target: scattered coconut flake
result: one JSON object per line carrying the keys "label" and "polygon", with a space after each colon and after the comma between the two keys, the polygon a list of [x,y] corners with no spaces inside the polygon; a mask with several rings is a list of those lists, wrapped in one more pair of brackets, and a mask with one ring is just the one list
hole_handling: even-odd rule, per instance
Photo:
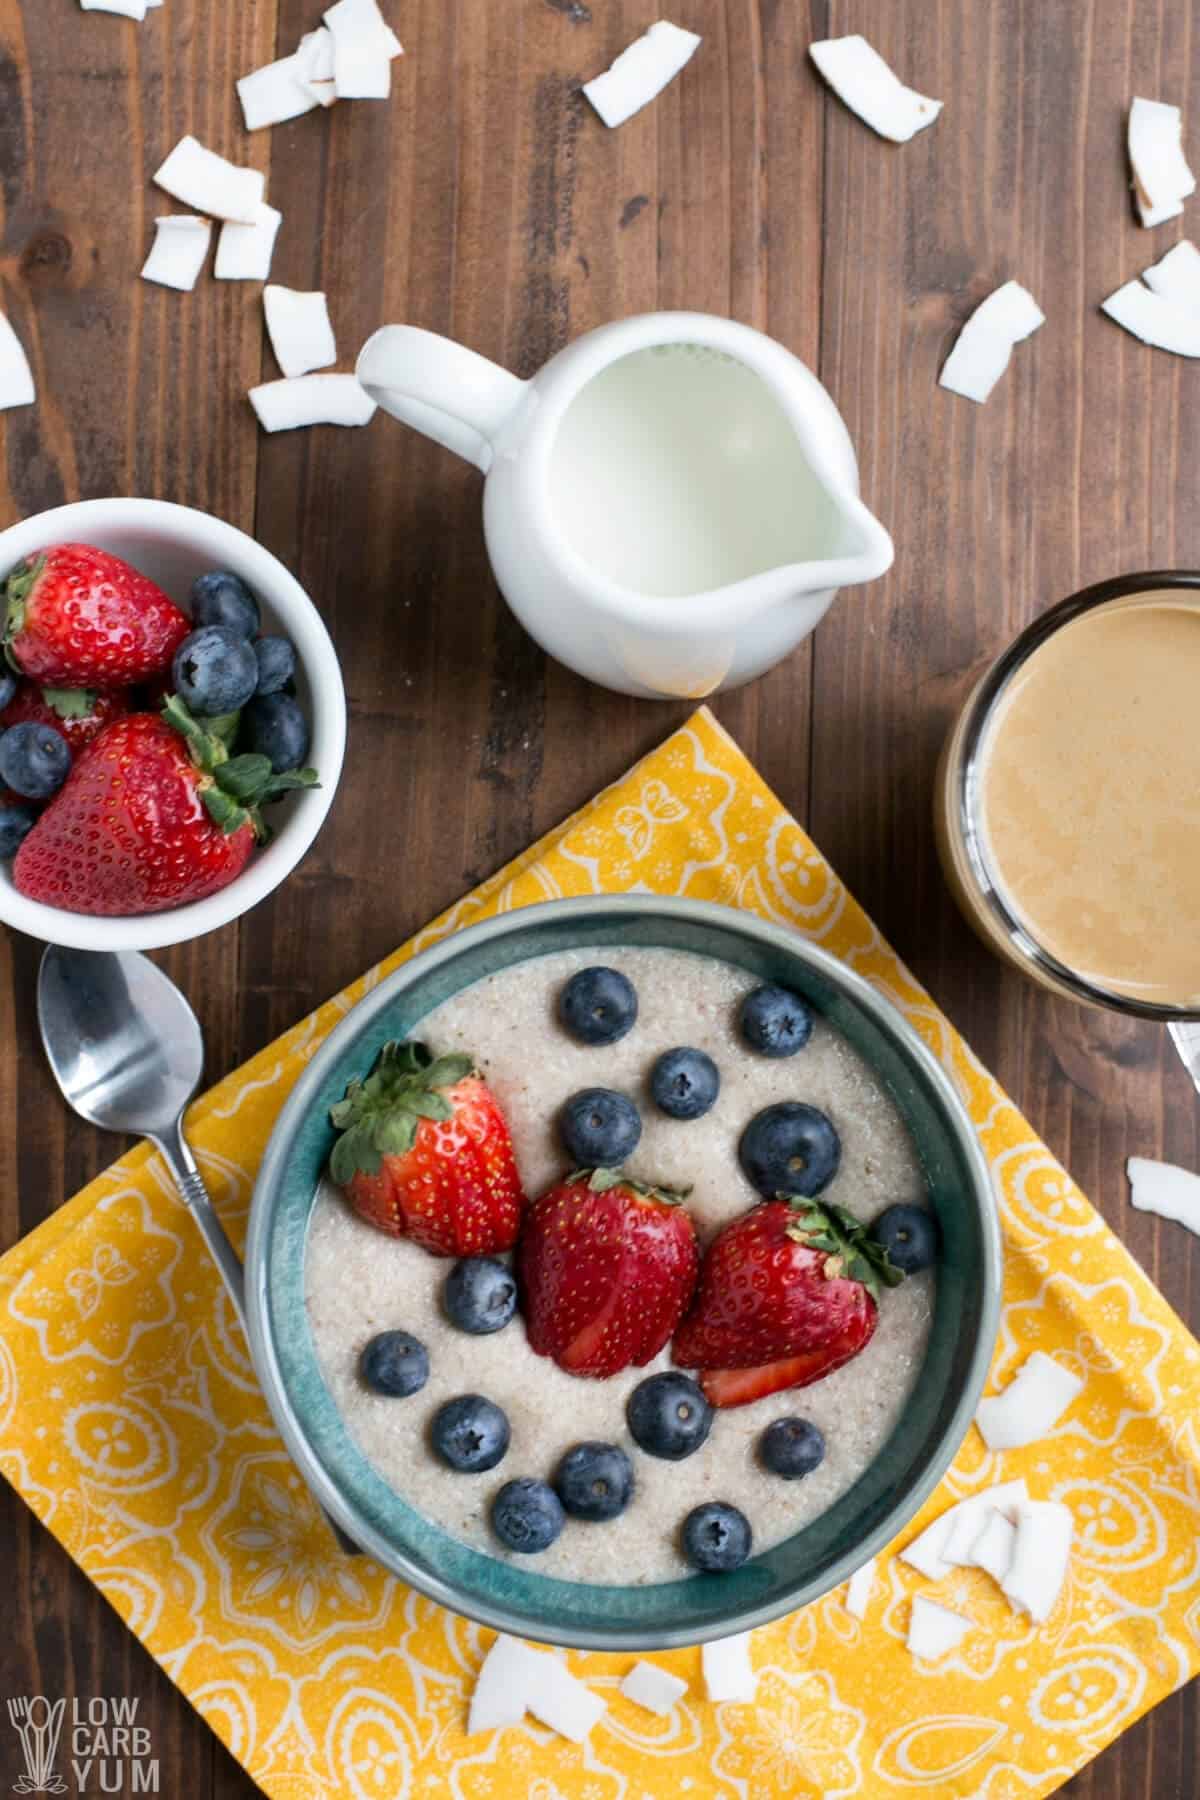
{"label": "scattered coconut flake", "polygon": [[749,1655],[751,1632],[743,1632],[702,1645],[702,1666],[708,1699],[713,1702],[732,1701],[753,1702],[756,1692],[757,1680]]}
{"label": "scattered coconut flake", "polygon": [[1131,104],[1128,123],[1128,149],[1133,172],[1135,198],[1143,226],[1154,226],[1182,212],[1182,203],[1195,189],[1196,183],[1187,164],[1182,147],[1182,117],[1180,108],[1135,96]]}
{"label": "scattered coconut flake", "polygon": [[337,348],[328,313],[326,297],[323,292],[299,292],[275,284],[264,288],[263,301],[267,327],[275,357],[284,375],[290,377],[301,376],[313,370],[330,366],[337,361]]}
{"label": "scattered coconut flake", "polygon": [[268,64],[239,79],[236,84],[247,130],[252,131],[284,122],[303,115],[318,105],[318,99],[302,83],[304,67],[298,52]]}
{"label": "scattered coconut flake", "polygon": [[323,25],[302,37],[296,54],[299,83],[319,105],[327,108],[335,104],[338,97],[334,77],[334,40],[329,28]]}
{"label": "scattered coconut flake", "polygon": [[871,1558],[854,1572],[849,1581],[844,1604],[847,1611],[855,1618],[862,1621],[865,1617],[875,1581],[876,1559]]}
{"label": "scattered coconut flake", "polygon": [[1175,304],[1190,310],[1200,311],[1200,250],[1186,238],[1178,242],[1157,262],[1143,272],[1143,280],[1153,291]]}
{"label": "scattered coconut flake", "polygon": [[1102,302],[1101,310],[1129,332],[1150,346],[1188,357],[1200,357],[1200,317],[1182,306],[1153,291],[1140,281],[1131,280]]}
{"label": "scattered coconut flake", "polygon": [[140,272],[143,279],[182,291],[192,291],[206,259],[211,238],[211,225],[208,220],[192,216],[171,215],[155,218],[156,238]]}
{"label": "scattered coconut flake", "polygon": [[950,1567],[969,1566],[972,1559],[972,1551],[981,1525],[990,1511],[995,1510],[1010,1519],[1014,1519],[1016,1505],[1029,1497],[1023,1477],[994,1486],[968,1498],[955,1507],[951,1530],[942,1553],[943,1559]]}
{"label": "scattered coconut flake", "polygon": [[490,1648],[477,1676],[470,1703],[467,1729],[468,1735],[520,1723],[526,1712],[525,1696],[528,1676],[526,1647],[517,1640],[501,1633]]}
{"label": "scattered coconut flake", "polygon": [[620,1682],[620,1692],[636,1704],[660,1716],[668,1714],[687,1691],[687,1683],[670,1672],[644,1660],[639,1660]]}
{"label": "scattered coconut flake", "polygon": [[937,1658],[955,1648],[973,1626],[973,1621],[919,1594],[912,1599],[907,1647],[914,1656],[925,1659]]}
{"label": "scattered coconut flake", "polygon": [[124,16],[140,22],[144,21],[148,6],[159,0],[79,0],[84,11],[99,11]]}
{"label": "scattered coconut flake", "polygon": [[940,386],[979,403],[985,401],[1008,365],[1013,347],[1040,327],[1046,319],[1030,293],[1019,282],[1009,280],[985,298],[964,325],[939,377]]}
{"label": "scattered coconut flake", "polygon": [[1175,1165],[1138,1157],[1130,1157],[1126,1163],[1131,1189],[1131,1202],[1136,1209],[1155,1213],[1168,1220],[1180,1223],[1200,1236],[1200,1176]]}
{"label": "scattered coconut flake", "polygon": [[679,74],[701,43],[701,37],[665,20],[659,20],[620,54],[606,71],[583,85],[583,92],[604,123],[611,128],[619,126],[649,103]]}
{"label": "scattered coconut flake", "polygon": [[214,275],[220,279],[266,281],[269,275],[275,240],[283,218],[280,212],[264,202],[259,207],[252,223],[224,222],[220,231],[214,268]]}
{"label": "scattered coconut flake", "polygon": [[[967,1521],[967,1548],[988,1508],[1012,1509],[1018,1500],[1027,1498],[1026,1484],[1020,1477],[966,1498],[952,1506],[932,1521],[914,1541],[899,1552],[900,1558],[931,1580],[939,1580],[960,1564],[957,1555],[952,1561],[946,1553],[962,1519]],[[955,1546],[963,1541],[959,1536]]]}
{"label": "scattered coconut flake", "polygon": [[203,146],[188,134],[178,144],[155,173],[153,180],[179,200],[210,217],[252,223],[264,196],[265,178],[260,171],[236,166]]}
{"label": "scattered coconut flake", "polygon": [[606,1703],[584,1683],[573,1676],[557,1656],[532,1651],[526,1647],[528,1673],[525,1704],[539,1721],[575,1743],[583,1743],[606,1709]]}
{"label": "scattered coconut flake", "polygon": [[1068,1506],[1052,1501],[1027,1501],[1018,1506],[1012,1560],[1001,1585],[1006,1596],[1036,1623],[1044,1622],[1053,1610],[1067,1572],[1073,1531],[1073,1517]]}
{"label": "scattered coconut flake", "polygon": [[1086,1384],[1082,1379],[1041,1351],[1034,1351],[1002,1394],[981,1401],[976,1411],[976,1422],[988,1448],[994,1452],[1026,1447],[1043,1437],[1054,1427]]}
{"label": "scattered coconut flake", "polygon": [[987,1515],[984,1525],[974,1540],[969,1558],[970,1565],[983,1570],[1002,1586],[1011,1566],[1016,1537],[1016,1528],[1012,1520],[1001,1511],[993,1509]]}
{"label": "scattered coconut flake", "polygon": [[270,433],[324,423],[345,426],[359,426],[367,424],[376,410],[376,404],[351,374],[311,374],[297,378],[279,380],[261,384],[249,390],[249,399],[263,428]]}
{"label": "scattered coconut flake", "polygon": [[36,398],[35,386],[29,363],[21,343],[7,318],[0,313],[0,411],[34,403]]}
{"label": "scattered coconut flake", "polygon": [[896,142],[907,142],[919,131],[934,123],[944,104],[904,86],[886,62],[861,35],[853,35],[815,42],[808,47],[812,58],[824,78],[846,105],[881,136]]}
{"label": "scattered coconut flake", "polygon": [[337,98],[387,98],[390,92],[390,61],[403,52],[399,41],[383,19],[376,0],[338,0],[323,15],[333,39],[333,73]]}

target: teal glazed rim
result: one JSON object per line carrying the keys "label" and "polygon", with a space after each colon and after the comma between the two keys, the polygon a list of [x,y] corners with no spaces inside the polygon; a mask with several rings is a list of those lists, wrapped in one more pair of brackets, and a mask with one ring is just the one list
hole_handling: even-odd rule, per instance
{"label": "teal glazed rim", "polygon": [[[328,1038],[295,1085],[272,1134],[254,1192],[246,1254],[246,1292],[252,1354],[274,1420],[315,1497],[355,1543],[415,1588],[457,1613],[514,1635],[590,1650],[657,1650],[693,1644],[767,1624],[827,1593],[902,1531],[946,1471],[969,1427],[989,1368],[998,1326],[1002,1259],[995,1198],[987,1164],[969,1116],[949,1076],[894,1005],[845,965],[792,930],[711,902],[603,895],[529,906],[465,929],[411,959],[359,1002]],[[608,946],[669,948],[714,957],[796,989],[854,1045],[886,1083],[915,1140],[941,1226],[943,1244],[934,1319],[923,1372],[899,1426],[861,1478],[826,1513],[734,1572],[646,1585],[606,1586],[567,1581],[468,1547],[416,1511],[387,1484],[353,1442],[320,1374],[304,1301],[304,1257],[310,1210],[334,1138],[327,1112],[352,1075],[364,1073],[387,1038],[404,1037],[441,1001],[495,971],[554,951]]]}

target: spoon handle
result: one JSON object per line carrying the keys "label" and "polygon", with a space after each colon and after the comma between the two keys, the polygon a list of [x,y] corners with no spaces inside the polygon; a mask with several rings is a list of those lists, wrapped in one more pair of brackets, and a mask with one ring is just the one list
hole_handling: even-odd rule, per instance
{"label": "spoon handle", "polygon": [[222,1278],[244,1332],[247,1326],[242,1264],[213,1207],[202,1176],[182,1129],[182,1122],[178,1120],[170,1133],[154,1139],[168,1165],[183,1200],[195,1221]]}

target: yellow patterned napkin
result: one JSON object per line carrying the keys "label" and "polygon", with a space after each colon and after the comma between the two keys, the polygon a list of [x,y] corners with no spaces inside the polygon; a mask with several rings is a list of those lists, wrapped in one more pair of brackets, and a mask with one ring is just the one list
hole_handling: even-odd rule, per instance
{"label": "yellow patterned napkin", "polygon": [[[478,918],[556,896],[637,890],[718,900],[796,927],[846,960],[901,1008],[953,1075],[975,1118],[1000,1189],[1007,1252],[1006,1303],[993,1381],[1001,1386],[1035,1346],[1086,1376],[1086,1391],[1049,1439],[1025,1452],[989,1455],[974,1429],[922,1521],[959,1497],[1019,1472],[1036,1494],[1067,1501],[1078,1525],[1068,1589],[1043,1627],[1011,1612],[984,1574],[965,1570],[932,1588],[903,1563],[885,1555],[865,1623],[852,1620],[839,1591],[755,1635],[756,1703],[706,1703],[695,1650],[658,1658],[690,1683],[688,1696],[665,1720],[638,1709],[616,1691],[632,1656],[572,1654],[571,1663],[610,1703],[583,1749],[532,1723],[477,1739],[464,1737],[465,1700],[490,1635],[433,1605],[367,1561],[339,1557],[275,1435],[223,1291],[157,1157],[143,1145],[112,1168],[0,1261],[0,1467],[272,1800],[408,1800],[646,1800],[650,1796],[965,1796],[1020,1800],[1048,1793],[1200,1664],[1200,1445],[1194,1413],[1200,1348],[852,900],[825,861],[706,710],[610,790],[198,1102],[189,1129],[223,1219],[240,1235],[262,1147],[298,1071],[356,999],[412,953]],[[904,1647],[911,1594],[930,1590],[977,1622],[958,1651],[918,1664]]]}

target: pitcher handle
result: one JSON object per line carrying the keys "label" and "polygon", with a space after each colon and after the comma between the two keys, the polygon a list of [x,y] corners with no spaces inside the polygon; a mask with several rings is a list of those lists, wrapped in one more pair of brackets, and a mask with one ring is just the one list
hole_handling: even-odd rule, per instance
{"label": "pitcher handle", "polygon": [[477,353],[435,333],[411,326],[391,325],[376,331],[360,352],[356,370],[358,382],[384,410],[487,472],[493,459],[494,441],[529,385]]}

